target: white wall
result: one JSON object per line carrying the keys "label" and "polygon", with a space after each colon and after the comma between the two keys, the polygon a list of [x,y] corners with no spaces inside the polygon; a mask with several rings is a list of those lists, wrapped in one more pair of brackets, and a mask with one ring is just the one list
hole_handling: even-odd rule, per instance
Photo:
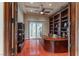
{"label": "white wall", "polygon": [[25,24],[25,38],[28,38],[29,33],[28,32],[29,30],[28,27],[29,29],[28,25],[29,27],[28,23],[29,25],[28,21],[41,21],[42,22],[43,20],[43,35],[48,35],[49,31],[49,20],[47,16],[40,15],[34,14],[26,14],[24,18]]}
{"label": "white wall", "polygon": [[4,24],[3,23],[4,19],[2,18],[4,18],[3,14],[3,10],[4,6],[2,2],[0,2],[0,55],[4,55],[3,54],[4,49],[3,51],[4,44],[3,46],[4,38],[3,39],[4,33],[3,35],[4,31],[3,33],[4,30]]}
{"label": "white wall", "polygon": [[20,8],[19,6],[18,8],[18,22],[24,22],[23,19],[24,21],[23,13]]}

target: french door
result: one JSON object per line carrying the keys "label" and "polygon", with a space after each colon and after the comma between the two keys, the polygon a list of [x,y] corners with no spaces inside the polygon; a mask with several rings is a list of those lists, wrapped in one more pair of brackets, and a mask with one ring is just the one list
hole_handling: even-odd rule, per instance
{"label": "french door", "polygon": [[42,28],[43,26],[41,22],[29,22],[29,34],[30,38],[41,38],[42,32]]}

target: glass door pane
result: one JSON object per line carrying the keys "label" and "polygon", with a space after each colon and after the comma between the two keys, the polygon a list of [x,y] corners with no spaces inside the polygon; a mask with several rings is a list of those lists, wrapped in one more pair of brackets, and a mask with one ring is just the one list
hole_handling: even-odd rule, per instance
{"label": "glass door pane", "polygon": [[41,38],[42,32],[42,23],[36,22],[30,22],[30,32],[29,30],[30,34],[30,38]]}
{"label": "glass door pane", "polygon": [[30,32],[29,30],[30,34],[30,38],[36,38],[36,23],[34,22],[30,22]]}
{"label": "glass door pane", "polygon": [[37,23],[37,38],[41,38],[42,32],[42,23]]}

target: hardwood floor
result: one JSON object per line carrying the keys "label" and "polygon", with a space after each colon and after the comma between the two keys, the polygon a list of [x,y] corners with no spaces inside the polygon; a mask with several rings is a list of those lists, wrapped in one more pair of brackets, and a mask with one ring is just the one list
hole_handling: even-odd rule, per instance
{"label": "hardwood floor", "polygon": [[25,40],[23,49],[22,49],[21,53],[18,53],[17,56],[67,56],[68,55],[67,51],[66,53],[59,53],[49,52],[44,50],[42,45],[41,45],[39,41],[40,41],[40,39],[36,40],[37,39],[33,39],[31,40]]}

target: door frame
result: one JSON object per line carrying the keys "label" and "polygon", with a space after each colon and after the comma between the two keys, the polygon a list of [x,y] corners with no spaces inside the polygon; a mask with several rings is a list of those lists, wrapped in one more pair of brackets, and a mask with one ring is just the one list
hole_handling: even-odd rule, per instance
{"label": "door frame", "polygon": [[76,10],[77,12],[76,7],[76,2],[71,2],[70,5],[70,18],[71,24],[69,25],[71,25],[70,29],[71,27],[70,32],[71,32],[70,41],[70,54],[71,56],[75,56],[76,54],[76,42],[77,44],[76,39],[77,41],[76,36],[76,20],[77,22],[76,15]]}
{"label": "door frame", "polygon": [[[12,56],[12,52],[14,51],[12,47],[12,43],[14,43],[13,47],[16,49],[15,47],[17,47],[17,46],[16,42],[17,44],[16,40],[15,36],[16,37],[15,33],[16,35],[15,30],[16,32],[15,25],[14,23],[13,29],[14,35],[13,33],[14,40],[13,41],[15,42],[12,42],[12,28],[11,30],[12,26],[12,22],[15,22],[15,21],[13,21],[13,17],[14,19],[15,20],[16,16],[16,9],[15,11],[16,7],[16,4],[18,3],[14,2],[5,2],[3,3],[4,5],[4,55],[7,56]],[[12,11],[13,10],[14,13],[12,18]],[[15,54],[17,53],[15,52],[14,52]],[[13,7],[14,9],[11,8]],[[13,6],[12,5],[13,3]],[[11,5],[11,6],[10,7],[10,5]]]}
{"label": "door frame", "polygon": [[[9,43],[9,40],[10,40],[11,36],[10,34],[12,33],[10,31],[11,31],[11,28],[10,28],[11,26],[9,24],[11,24],[10,22],[11,22],[12,14],[10,13],[10,3],[7,3],[7,2],[4,3],[4,55],[5,55],[7,56],[10,55],[10,51],[9,50],[10,50],[10,46],[9,45],[10,43]],[[12,8],[11,8],[12,9]],[[12,11],[11,12],[12,12]],[[11,15],[11,16],[10,15]],[[9,16],[10,16],[10,17]]]}
{"label": "door frame", "polygon": [[[11,34],[10,36],[11,33],[10,30],[11,30],[9,26],[8,26],[10,23],[10,19],[9,15],[10,11],[9,13],[10,3],[9,2],[5,2],[4,5],[4,55],[10,56],[11,54],[10,55],[10,51],[9,47],[10,49],[9,42],[10,44],[9,40],[11,40],[10,38]],[[71,12],[70,10],[71,14],[71,19],[70,17],[71,21],[71,38],[70,42],[71,40],[71,45],[70,54],[71,56],[75,56],[75,51],[76,53],[75,49],[76,45],[75,47],[76,42],[75,44],[76,38],[76,32],[75,34],[76,28],[75,30],[76,26],[76,20],[77,22],[76,17],[76,3],[74,2],[72,3],[71,1],[70,6]],[[74,17],[73,18],[73,16],[74,16]]]}

